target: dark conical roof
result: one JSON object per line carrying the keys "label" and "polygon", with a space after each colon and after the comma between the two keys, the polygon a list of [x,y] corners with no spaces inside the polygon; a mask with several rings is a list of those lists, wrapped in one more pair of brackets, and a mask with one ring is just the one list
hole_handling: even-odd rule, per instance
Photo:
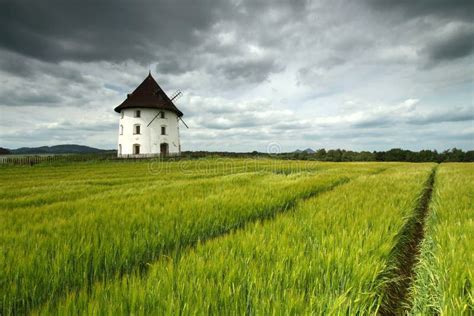
{"label": "dark conical roof", "polygon": [[167,110],[175,112],[180,118],[184,114],[177,108],[166,94],[161,88],[152,76],[150,72],[149,74],[145,79],[132,93],[127,95],[127,99],[114,109],[117,113],[126,108],[154,108],[163,110]]}

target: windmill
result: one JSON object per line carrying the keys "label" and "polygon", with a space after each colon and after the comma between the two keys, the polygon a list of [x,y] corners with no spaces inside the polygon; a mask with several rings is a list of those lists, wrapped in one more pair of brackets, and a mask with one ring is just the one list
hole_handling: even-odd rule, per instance
{"label": "windmill", "polygon": [[158,155],[162,156],[171,155],[179,155],[181,152],[180,146],[179,121],[181,120],[186,127],[189,128],[181,118],[183,114],[173,102],[177,100],[183,94],[179,91],[174,92],[170,98],[163,90],[149,72],[147,77],[143,81],[132,93],[128,94],[126,99],[113,110],[120,114],[120,120],[118,143],[118,156],[121,157],[148,155]]}

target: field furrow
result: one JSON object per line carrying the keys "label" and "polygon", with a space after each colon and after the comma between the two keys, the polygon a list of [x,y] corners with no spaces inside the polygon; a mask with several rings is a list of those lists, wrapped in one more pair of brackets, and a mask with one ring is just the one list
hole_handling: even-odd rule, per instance
{"label": "field furrow", "polygon": [[184,184],[190,181],[208,179],[234,174],[254,172],[269,172],[285,174],[308,171],[312,172],[322,169],[326,170],[338,166],[333,163],[294,162],[263,160],[240,160],[218,159],[220,160],[189,161],[161,163],[157,161],[134,163],[118,163],[76,164],[72,169],[70,165],[60,165],[53,168],[49,166],[21,167],[10,167],[0,166],[0,209],[9,209],[19,207],[38,206],[61,201],[72,200],[78,197],[88,197],[86,193],[107,191],[116,187],[137,187],[150,183],[155,184],[160,181],[176,184],[180,181]]}
{"label": "field furrow", "polygon": [[422,244],[420,260],[416,267],[416,279],[411,289],[412,314],[419,315],[429,314],[456,315],[474,315],[474,276],[473,272],[474,262],[474,170],[471,164],[451,164],[441,164],[438,170],[434,198],[426,224],[425,240]]}
{"label": "field furrow", "polygon": [[[123,171],[125,177],[131,177],[135,171],[138,183],[122,186],[98,194],[90,189],[90,199],[86,191],[71,203],[67,200],[37,207],[18,207],[7,212],[1,212],[0,231],[1,258],[0,263],[1,314],[21,313],[31,310],[48,300],[55,301],[67,292],[79,289],[87,289],[98,281],[106,282],[134,271],[139,272],[148,267],[148,263],[164,255],[170,255],[199,241],[224,234],[249,222],[269,217],[286,210],[298,200],[325,190],[359,175],[378,171],[388,167],[377,164],[320,164],[284,166],[277,168],[271,163],[257,165],[262,171],[245,172],[244,163],[237,160],[237,166],[225,176],[225,169],[220,176],[206,178],[189,173],[190,180],[186,183],[179,168],[168,170],[166,174],[142,182],[138,170]],[[68,179],[74,182],[81,178],[92,181],[96,166],[88,168],[81,165],[81,176],[75,177],[66,176],[63,180],[66,187]],[[112,179],[116,177],[117,167],[126,168],[127,164],[118,164],[113,167],[105,166]],[[20,187],[26,190],[31,180],[19,177]],[[13,172],[0,177],[9,178],[14,186]],[[48,170],[41,170],[37,176],[42,178]],[[107,174],[102,171],[101,177],[107,178]],[[165,184],[162,177],[171,179]],[[67,170],[62,170],[59,174],[67,174]],[[202,174],[203,170],[196,170],[196,174]]]}
{"label": "field furrow", "polygon": [[419,258],[421,244],[424,237],[424,224],[429,211],[429,205],[431,201],[436,172],[437,167],[433,169],[425,184],[425,186],[413,213],[407,220],[405,225],[400,231],[397,237],[397,242],[391,252],[389,260],[389,264],[385,270],[379,277],[380,282],[384,282],[379,291],[381,299],[381,305],[379,311],[380,315],[407,314],[409,303],[407,296],[410,286],[414,280],[414,267]]}
{"label": "field furrow", "polygon": [[325,193],[297,204],[295,211],[278,215],[271,221],[258,221],[230,234],[202,243],[187,251],[160,258],[149,270],[147,274],[133,273],[111,280],[97,282],[92,289],[73,292],[58,305],[54,300],[42,306],[38,313],[140,314],[272,314],[284,311],[289,314],[319,314],[338,313],[343,314],[376,313],[381,303],[380,290],[385,283],[378,276],[390,266],[391,253],[398,243],[399,233],[413,215],[433,165],[420,165],[406,165],[388,170],[377,175],[365,175]]}

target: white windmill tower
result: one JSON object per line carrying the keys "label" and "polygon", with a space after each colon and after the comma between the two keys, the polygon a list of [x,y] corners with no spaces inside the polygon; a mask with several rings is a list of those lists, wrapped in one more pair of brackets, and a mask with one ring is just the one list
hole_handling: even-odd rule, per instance
{"label": "white windmill tower", "polygon": [[118,157],[138,157],[179,155],[181,151],[179,131],[179,121],[182,121],[185,126],[187,126],[182,119],[183,113],[174,105],[173,100],[181,96],[181,92],[177,92],[170,99],[165,93],[154,79],[150,72],[143,82],[118,106],[114,110],[120,114],[120,118],[118,142]]}

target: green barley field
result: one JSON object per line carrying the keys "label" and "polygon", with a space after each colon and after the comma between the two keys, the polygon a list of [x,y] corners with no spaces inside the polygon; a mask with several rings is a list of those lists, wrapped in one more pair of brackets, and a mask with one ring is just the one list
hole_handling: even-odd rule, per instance
{"label": "green barley field", "polygon": [[474,315],[474,165],[466,163],[431,164],[387,163],[334,163],[264,159],[214,159],[170,161],[127,161],[67,162],[29,166],[0,166],[0,315],[121,315],[125,314],[146,315],[282,315],[350,315],[355,314]]}

